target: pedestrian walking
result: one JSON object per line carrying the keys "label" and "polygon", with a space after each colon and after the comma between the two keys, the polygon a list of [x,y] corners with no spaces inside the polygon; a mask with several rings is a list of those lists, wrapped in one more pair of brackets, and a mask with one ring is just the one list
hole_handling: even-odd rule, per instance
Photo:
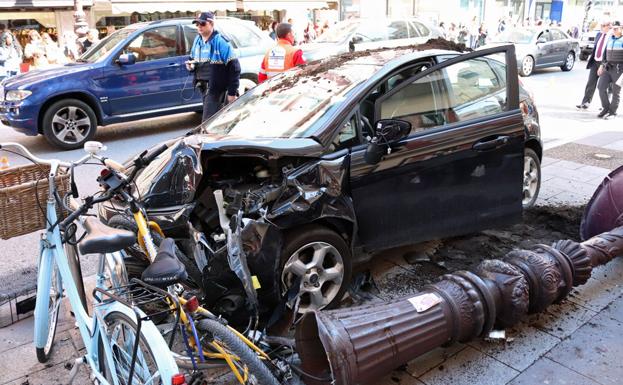
{"label": "pedestrian walking", "polygon": [[583,98],[580,104],[575,107],[581,109],[588,109],[593,98],[599,77],[597,73],[602,63],[610,30],[611,24],[608,20],[601,23],[601,31],[596,35],[594,48],[588,59],[586,68],[589,69],[589,74]]}
{"label": "pedestrian walking", "polygon": [[18,52],[20,57],[24,56],[23,55],[23,48],[19,41],[16,37],[14,33],[8,29],[7,29],[5,24],[0,23],[0,36],[2,36],[5,32],[10,34],[12,38],[12,44],[16,49]]}
{"label": "pedestrian walking", "polygon": [[47,59],[49,64],[65,64],[67,61],[60,47],[52,38],[48,33],[45,32],[41,34],[42,40],[42,45],[44,49],[45,53]]}
{"label": "pedestrian walking", "polygon": [[231,45],[214,27],[215,18],[213,12],[202,12],[193,22],[197,27],[199,32],[192,45],[190,53],[190,60],[186,64],[188,70],[194,72],[195,85],[203,94],[203,112],[202,121],[206,121],[222,107],[226,94],[228,103],[235,101],[240,81],[240,65]]}
{"label": "pedestrian walking", "polygon": [[294,40],[294,35],[291,24],[286,23],[281,23],[276,28],[278,40],[277,45],[273,47],[265,54],[258,77],[260,83],[271,77],[288,70],[298,65],[305,64],[302,50],[298,49],[293,46]]}
{"label": "pedestrian walking", "polygon": [[97,30],[95,29],[90,29],[87,33],[84,39],[80,42],[82,46],[82,53],[86,52],[87,51],[94,45],[99,41],[99,34]]}
{"label": "pedestrian walking", "polygon": [[[601,65],[598,71],[599,78],[598,83],[598,88],[602,106],[602,110],[597,117],[601,118],[608,119],[616,116],[620,97],[621,86],[618,82],[619,78],[623,72],[623,33],[620,21],[615,21],[612,25],[612,35],[608,38],[604,57]],[[612,83],[612,99],[609,100],[607,89]]]}
{"label": "pedestrian walking", "polygon": [[80,56],[80,52],[81,48],[79,43],[78,43],[76,34],[72,31],[67,31],[63,33],[62,46],[62,52],[68,62],[75,62],[78,58]]}
{"label": "pedestrian walking", "polygon": [[22,60],[22,55],[17,49],[13,36],[10,32],[6,31],[0,35],[0,80],[9,77],[16,75],[20,69],[19,67]]}

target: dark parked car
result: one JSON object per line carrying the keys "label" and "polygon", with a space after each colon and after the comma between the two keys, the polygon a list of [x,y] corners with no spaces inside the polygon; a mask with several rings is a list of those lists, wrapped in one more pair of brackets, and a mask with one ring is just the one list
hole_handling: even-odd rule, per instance
{"label": "dark parked car", "polygon": [[[520,220],[523,206],[533,205],[539,191],[542,148],[536,108],[527,92],[519,85],[512,44],[469,53],[435,49],[419,51],[411,49],[380,50],[361,57],[310,64],[274,78],[254,88],[185,137],[167,142],[168,149],[137,177],[137,191],[146,202],[149,217],[159,223],[164,232],[180,240],[179,245],[201,262],[206,303],[232,319],[246,305],[240,283],[229,267],[242,257],[262,285],[257,291],[261,303],[270,308],[293,286],[300,296],[300,312],[322,308],[338,302],[349,282],[353,264],[367,259],[371,252],[412,243],[476,231]],[[199,257],[185,240],[203,238],[207,258]],[[102,207],[100,213],[107,219],[119,212],[111,207]]]}
{"label": "dark parked car", "polygon": [[510,29],[505,31],[494,37],[491,41],[493,43],[513,43],[516,48],[517,64],[520,76],[530,76],[536,68],[559,67],[564,71],[571,71],[580,53],[580,49],[578,40],[569,37],[565,32],[558,28],[552,27],[541,28],[536,26],[535,28],[515,29]]}
{"label": "dark parked car", "polygon": [[[191,111],[202,111],[202,102],[200,92],[194,89],[192,75],[186,70],[184,65],[197,32],[196,27],[191,24],[192,19],[174,19],[134,24],[115,32],[90,49],[76,62],[53,68],[28,72],[2,82],[0,88],[0,122],[28,135],[43,134],[50,143],[63,149],[78,148],[95,136],[97,126]],[[219,18],[215,25],[231,42],[241,63],[241,77],[240,94],[255,86],[260,63],[265,51],[275,43],[251,23],[233,18]]]}

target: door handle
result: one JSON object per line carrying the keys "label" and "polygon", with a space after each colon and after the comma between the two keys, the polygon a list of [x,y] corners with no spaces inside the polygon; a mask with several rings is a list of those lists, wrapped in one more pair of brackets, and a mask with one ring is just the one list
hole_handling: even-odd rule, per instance
{"label": "door handle", "polygon": [[178,63],[169,63],[168,66],[171,67],[176,67],[181,65]]}
{"label": "door handle", "polygon": [[494,149],[502,146],[508,143],[511,137],[507,136],[500,136],[492,140],[476,142],[472,147],[475,151],[486,151]]}

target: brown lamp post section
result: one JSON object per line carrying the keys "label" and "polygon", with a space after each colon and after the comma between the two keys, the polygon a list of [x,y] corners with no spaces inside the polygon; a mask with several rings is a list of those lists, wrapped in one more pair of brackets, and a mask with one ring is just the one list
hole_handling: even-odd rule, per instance
{"label": "brown lamp post section", "polygon": [[418,295],[403,298],[387,303],[305,314],[296,331],[296,345],[305,371],[316,377],[330,381],[305,381],[311,384],[335,383],[341,385],[370,384],[400,365],[437,347],[452,342],[463,342],[489,333],[494,326],[505,328],[517,323],[525,314],[539,312],[551,304],[562,300],[574,287],[585,283],[590,276],[593,268],[609,262],[612,258],[623,254],[623,226],[595,236],[581,243],[568,240],[555,242],[552,246],[539,245],[531,250],[514,250],[500,260],[484,260],[473,272],[461,271],[443,276],[439,282],[428,286]]}

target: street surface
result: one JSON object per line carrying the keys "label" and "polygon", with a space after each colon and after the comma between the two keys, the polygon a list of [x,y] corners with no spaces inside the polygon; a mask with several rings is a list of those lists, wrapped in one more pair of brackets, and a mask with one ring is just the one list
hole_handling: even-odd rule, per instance
{"label": "street surface", "polygon": [[[538,325],[526,323],[506,332],[513,338],[503,342],[493,343],[482,340],[440,348],[408,364],[385,378],[379,385],[402,384],[450,385],[559,384],[620,384],[623,377],[623,365],[616,358],[623,355],[620,331],[623,326],[623,260],[617,260],[595,271],[594,276],[587,284],[573,291],[573,296],[559,305],[554,305]],[[589,111],[578,111],[575,107],[581,100],[588,71],[584,69],[586,62],[578,62],[573,71],[565,73],[557,69],[538,70],[529,78],[520,78],[534,94],[541,121],[542,136],[546,151],[543,166],[543,180],[539,203],[585,203],[607,172],[619,165],[623,148],[623,118],[604,121],[596,118],[600,104],[596,94]],[[81,344],[75,339],[71,321],[65,320],[59,334],[59,343],[50,368],[37,364],[32,343],[32,318],[0,330],[0,385],[65,383],[68,371],[64,365],[73,361]],[[108,146],[107,156],[121,161],[159,142],[182,134],[199,123],[199,117],[193,113],[101,128],[96,138]],[[0,290],[13,290],[17,287],[33,287],[38,234],[32,234],[0,243]],[[41,137],[25,137],[5,127],[0,127],[0,140],[22,143],[41,157],[57,157],[67,161],[82,156],[82,150],[58,153]],[[587,159],[587,150],[611,155],[615,161],[596,164]],[[95,183],[88,187],[85,181],[94,181],[96,170],[83,172],[80,176],[83,193],[95,190]],[[21,163],[14,157],[10,157],[11,164]],[[86,380],[86,372],[81,368],[81,377]],[[87,274],[93,268],[86,265]],[[87,258],[85,264],[93,263]]]}

